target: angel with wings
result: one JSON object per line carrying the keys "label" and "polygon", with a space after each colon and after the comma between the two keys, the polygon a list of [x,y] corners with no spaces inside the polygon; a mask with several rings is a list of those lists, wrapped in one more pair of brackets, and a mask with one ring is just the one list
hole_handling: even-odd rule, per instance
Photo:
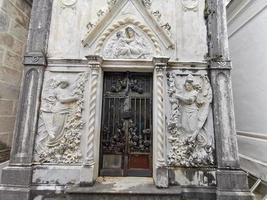
{"label": "angel with wings", "polygon": [[186,79],[184,86],[184,92],[182,93],[175,94],[175,99],[179,100],[181,111],[180,109],[181,115],[181,124],[185,134],[191,136],[191,140],[195,140],[203,126],[208,116],[209,106],[212,100],[212,94],[210,86],[207,84],[207,77],[201,77],[202,81],[202,85],[194,82],[194,78],[190,73]]}
{"label": "angel with wings", "polygon": [[190,166],[198,166],[204,164],[208,165],[213,163],[212,150],[212,142],[209,138],[205,126],[209,113],[210,104],[212,101],[212,92],[208,77],[202,75],[199,82],[193,75],[189,74],[186,79],[182,88],[176,87],[174,76],[169,76],[169,88],[169,93],[171,100],[172,107],[177,109],[172,109],[172,113],[179,113],[177,116],[173,114],[170,120],[169,128],[172,135],[169,139],[172,146],[169,158],[170,164]]}

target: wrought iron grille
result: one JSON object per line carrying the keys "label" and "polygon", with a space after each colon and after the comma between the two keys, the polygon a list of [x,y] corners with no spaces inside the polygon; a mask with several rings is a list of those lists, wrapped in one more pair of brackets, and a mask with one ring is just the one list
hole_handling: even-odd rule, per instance
{"label": "wrought iron grille", "polygon": [[103,107],[101,135],[101,165],[100,174],[105,175],[128,176],[128,175],[145,176],[151,175],[152,158],[151,154],[152,150],[152,90],[153,92],[152,75],[149,73],[137,73],[124,72],[120,73],[105,73],[104,78]]}

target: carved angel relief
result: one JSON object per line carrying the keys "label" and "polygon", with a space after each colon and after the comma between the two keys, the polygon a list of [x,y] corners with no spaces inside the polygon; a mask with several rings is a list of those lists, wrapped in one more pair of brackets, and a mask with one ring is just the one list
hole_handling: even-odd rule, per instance
{"label": "carved angel relief", "polygon": [[42,98],[38,128],[38,132],[35,151],[36,155],[35,161],[43,163],[76,163],[80,161],[81,155],[80,146],[81,130],[84,125],[82,118],[83,105],[84,99],[84,90],[88,75],[87,73],[82,73],[78,75],[77,80],[72,84],[67,80],[50,79],[44,90],[44,94]]}
{"label": "carved angel relief", "polygon": [[142,58],[144,59],[152,57],[152,54],[150,45],[141,34],[136,31],[133,27],[129,26],[127,27],[121,31],[116,32],[109,40],[106,44],[105,48],[103,53],[105,58],[117,58],[121,59],[126,58],[135,59]]}
{"label": "carved angel relief", "polygon": [[177,85],[174,73],[168,73],[168,94],[170,98],[171,110],[171,115],[168,124],[168,130],[170,134],[168,140],[170,144],[170,149],[168,157],[168,163],[173,166],[179,166],[194,167],[205,166],[214,164],[214,158],[213,154],[214,150],[213,139],[208,134],[206,130],[206,122],[208,117],[211,101],[212,103],[212,92],[208,77],[206,76],[202,76],[198,79],[190,74],[186,78],[183,85]]}

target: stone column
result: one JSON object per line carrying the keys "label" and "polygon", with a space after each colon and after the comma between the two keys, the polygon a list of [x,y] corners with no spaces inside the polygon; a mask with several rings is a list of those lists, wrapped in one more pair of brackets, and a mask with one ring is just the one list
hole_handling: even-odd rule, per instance
{"label": "stone column", "polygon": [[153,110],[154,110],[153,114],[154,118],[153,123],[154,140],[153,145],[154,145],[153,150],[153,155],[154,169],[153,175],[156,186],[162,188],[167,188],[169,184],[168,171],[166,163],[166,136],[165,103],[166,91],[165,93],[166,75],[166,69],[169,58],[163,57],[158,57],[153,59],[154,67],[155,65],[154,72],[154,87]]}
{"label": "stone column", "polygon": [[24,64],[25,66],[23,74],[16,121],[14,132],[10,162],[9,166],[3,170],[1,179],[3,186],[0,190],[0,199],[11,200],[30,200],[30,190],[29,186],[31,185],[32,177],[32,163],[34,144],[34,139],[37,128],[39,106],[43,80],[43,76],[46,64],[46,58],[44,53],[47,49],[48,37],[50,24],[52,4],[52,0],[34,0],[33,2],[29,33]]}
{"label": "stone column", "polygon": [[100,106],[101,99],[99,93],[99,89],[101,86],[100,81],[102,73],[101,66],[102,62],[102,58],[99,56],[89,55],[91,56],[86,56],[90,69],[90,74],[89,89],[90,87],[89,96],[89,116],[87,133],[86,150],[86,158],[84,162],[83,168],[81,170],[81,176],[80,181],[82,186],[92,185],[94,182],[98,174],[96,174],[98,170],[95,168],[99,168],[96,164],[96,159],[98,152],[95,152],[97,143],[97,135],[95,135],[99,132],[98,125],[98,120],[102,121],[99,115],[98,111],[99,111],[98,107]]}
{"label": "stone column", "polygon": [[233,100],[231,78],[230,72],[231,70],[231,64],[229,56],[226,17],[226,4],[224,0],[208,0],[206,14],[208,25],[210,73],[214,96],[213,110],[214,114],[214,124],[216,144],[217,164],[218,169],[217,172],[217,200],[246,200],[253,199],[249,192],[246,174],[240,169],[239,163],[237,141],[235,125],[234,109]]}

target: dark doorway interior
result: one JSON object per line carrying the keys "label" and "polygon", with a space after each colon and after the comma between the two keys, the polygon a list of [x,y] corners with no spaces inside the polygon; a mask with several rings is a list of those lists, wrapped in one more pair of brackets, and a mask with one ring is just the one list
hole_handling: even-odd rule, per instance
{"label": "dark doorway interior", "polygon": [[100,158],[100,176],[152,176],[152,127],[152,103],[153,79],[151,73],[112,72],[104,73],[103,107],[102,112],[101,143]]}

